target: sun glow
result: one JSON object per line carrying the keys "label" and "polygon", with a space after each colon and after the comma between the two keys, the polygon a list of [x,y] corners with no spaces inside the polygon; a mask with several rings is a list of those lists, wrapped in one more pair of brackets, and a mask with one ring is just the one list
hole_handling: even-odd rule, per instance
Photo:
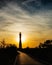
{"label": "sun glow", "polygon": [[[22,43],[24,43],[26,39],[25,36],[22,35],[21,39]],[[16,39],[16,40],[19,44],[19,35]]]}

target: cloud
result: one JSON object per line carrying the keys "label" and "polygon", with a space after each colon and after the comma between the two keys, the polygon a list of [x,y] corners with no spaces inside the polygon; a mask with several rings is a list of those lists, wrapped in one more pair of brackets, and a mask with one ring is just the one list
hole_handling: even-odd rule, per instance
{"label": "cloud", "polygon": [[[49,11],[45,10],[47,11],[42,10],[44,11],[41,10],[37,13],[30,14],[29,11],[25,10],[18,5],[17,3],[12,2],[5,4],[8,5],[1,8],[3,9],[0,9],[0,31],[1,31],[4,30],[9,32],[9,31],[13,33],[14,32],[19,32],[19,31],[31,33],[29,32],[33,33],[31,32],[41,34],[46,34],[47,32],[51,33],[52,27],[52,10],[47,10]],[[1,30],[1,29],[2,29],[3,30]],[[50,30],[50,31],[49,32],[49,30]]]}
{"label": "cloud", "polygon": [[19,6],[23,9],[30,12],[31,13],[38,12],[38,11],[43,9],[44,10],[45,9],[46,10],[50,9],[51,11],[52,7],[52,1],[50,0],[0,0],[0,5],[1,3],[0,7],[2,8],[3,6],[7,6],[8,3],[13,3],[15,6],[15,4]]}

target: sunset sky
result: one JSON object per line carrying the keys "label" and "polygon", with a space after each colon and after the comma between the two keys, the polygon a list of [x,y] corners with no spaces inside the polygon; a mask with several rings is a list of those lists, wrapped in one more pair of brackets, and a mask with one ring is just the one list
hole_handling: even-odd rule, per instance
{"label": "sunset sky", "polygon": [[30,47],[34,47],[38,46],[40,42],[43,42],[48,39],[52,39],[52,0],[0,0],[0,41],[3,39],[5,39],[6,43],[9,44],[7,43],[16,44],[18,47],[18,41],[17,41],[19,33],[20,31],[22,33],[22,37],[26,38],[25,39],[25,41],[23,43],[23,47],[28,47],[26,46]]}

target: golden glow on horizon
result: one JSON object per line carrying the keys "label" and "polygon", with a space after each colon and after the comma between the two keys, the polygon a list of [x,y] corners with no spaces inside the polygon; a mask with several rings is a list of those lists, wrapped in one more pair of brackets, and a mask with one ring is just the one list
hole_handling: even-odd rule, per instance
{"label": "golden glow on horizon", "polygon": [[[24,35],[22,35],[21,41],[22,39],[22,43],[23,45],[26,39]],[[16,40],[19,44],[19,35],[16,39]]]}
{"label": "golden glow on horizon", "polygon": [[[42,44],[45,40],[50,39],[52,39],[52,36],[50,35],[49,35],[45,37],[44,36],[43,34],[41,39],[41,34],[40,36],[36,33],[33,34],[32,32],[31,34],[26,32],[27,33],[22,32],[22,48],[27,48],[25,47],[33,48],[37,47],[41,42]],[[0,41],[2,41],[4,39],[7,45],[8,44],[15,44],[17,47],[18,49],[19,45],[19,32],[15,34],[11,34],[10,32],[10,34],[5,32],[6,33],[0,33]]]}

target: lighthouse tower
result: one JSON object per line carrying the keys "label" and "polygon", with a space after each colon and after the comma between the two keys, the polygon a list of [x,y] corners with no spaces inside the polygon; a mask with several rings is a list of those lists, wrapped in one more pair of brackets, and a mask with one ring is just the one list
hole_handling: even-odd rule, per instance
{"label": "lighthouse tower", "polygon": [[19,36],[19,49],[22,49],[22,42],[21,38],[22,36],[20,31]]}

